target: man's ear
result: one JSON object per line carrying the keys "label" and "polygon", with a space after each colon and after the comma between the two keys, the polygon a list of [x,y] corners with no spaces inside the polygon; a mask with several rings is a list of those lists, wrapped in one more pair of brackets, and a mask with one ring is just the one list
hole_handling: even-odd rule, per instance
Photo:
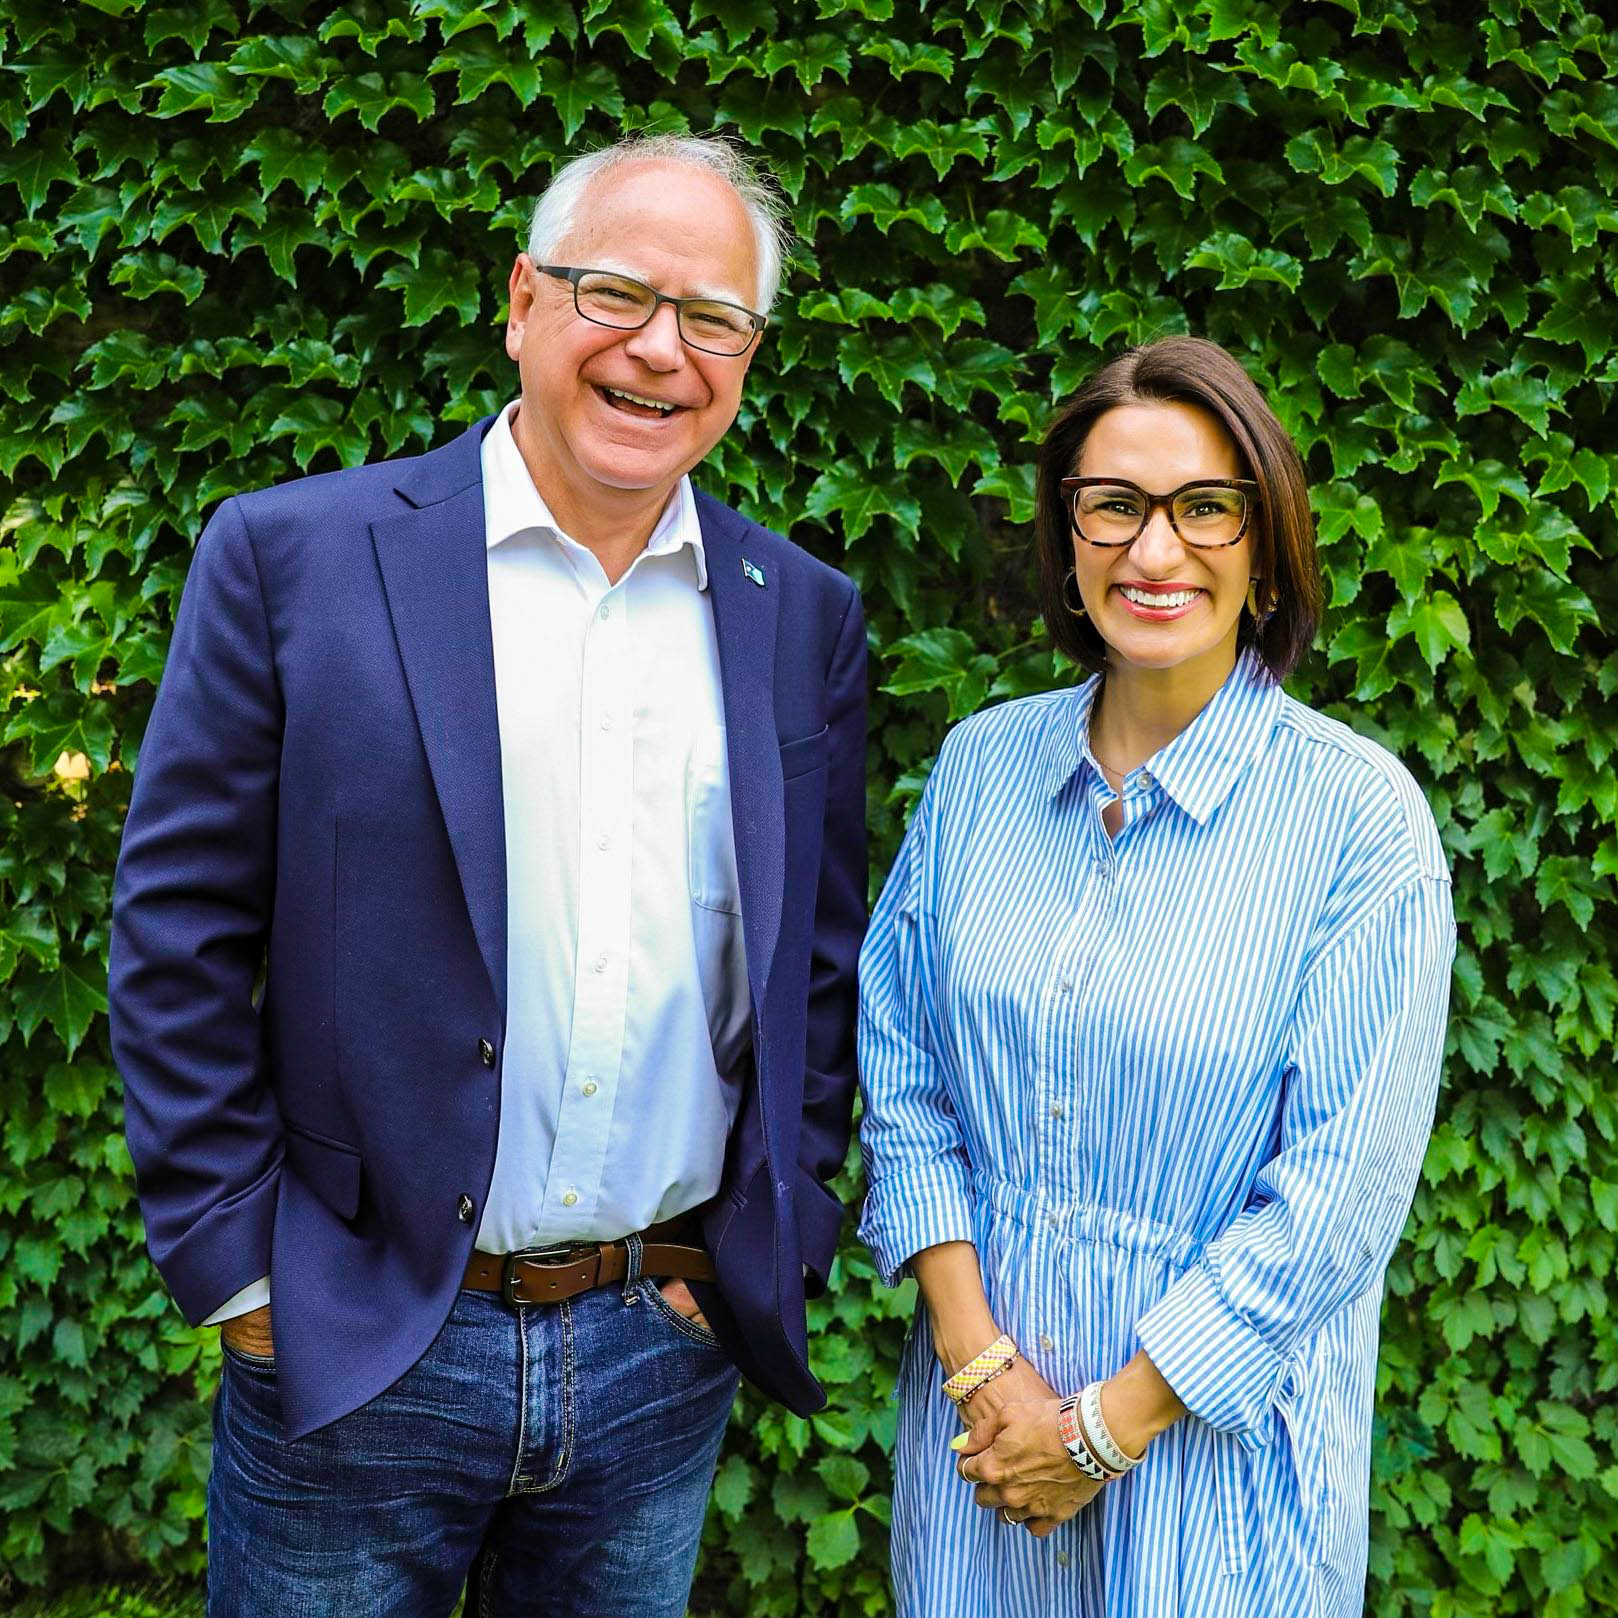
{"label": "man's ear", "polygon": [[532,261],[526,252],[517,254],[508,281],[508,317],[505,338],[505,348],[509,358],[515,362],[519,359],[527,321],[531,317],[535,296],[537,278],[533,272]]}

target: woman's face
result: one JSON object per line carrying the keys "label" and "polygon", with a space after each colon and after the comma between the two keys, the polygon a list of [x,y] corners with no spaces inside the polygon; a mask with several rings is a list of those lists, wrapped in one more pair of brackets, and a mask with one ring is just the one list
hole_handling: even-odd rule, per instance
{"label": "woman's face", "polygon": [[[1109,650],[1109,663],[1147,670],[1176,669],[1185,674],[1205,673],[1217,685],[1234,664],[1239,626],[1253,568],[1253,518],[1238,543],[1216,549],[1194,547],[1180,539],[1163,508],[1158,506],[1132,544],[1098,548],[1073,532],[1076,581],[1087,613]],[[1151,494],[1165,494],[1202,478],[1237,478],[1245,475],[1232,440],[1214,414],[1192,403],[1166,402],[1118,406],[1099,416],[1086,437],[1074,475],[1125,479]]]}

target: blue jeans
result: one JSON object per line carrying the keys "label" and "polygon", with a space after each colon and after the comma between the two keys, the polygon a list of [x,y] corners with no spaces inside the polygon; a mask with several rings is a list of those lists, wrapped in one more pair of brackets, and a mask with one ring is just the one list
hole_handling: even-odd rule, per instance
{"label": "blue jeans", "polygon": [[284,1438],[274,1364],[229,1351],[214,1411],[213,1467],[209,1487],[208,1618],[447,1618],[477,1563],[467,1618],[678,1618],[684,1614],[716,1459],[739,1376],[711,1333],[672,1310],[649,1280],[600,1288],[555,1305],[508,1307],[497,1295],[463,1290],[432,1347],[399,1381],[355,1412],[293,1443]]}

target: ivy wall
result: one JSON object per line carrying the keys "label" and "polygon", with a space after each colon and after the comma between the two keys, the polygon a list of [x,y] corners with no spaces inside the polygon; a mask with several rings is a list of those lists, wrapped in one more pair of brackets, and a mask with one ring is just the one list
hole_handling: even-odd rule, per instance
{"label": "ivy wall", "polygon": [[[174,0],[0,0],[0,510],[0,1580],[16,1588],[103,1566],[200,1568],[213,1336],[184,1326],[144,1255],[103,1017],[109,879],[141,736],[192,543],[212,505],[236,489],[440,443],[515,390],[499,341],[504,280],[530,200],[558,157],[632,127],[730,126],[770,156],[804,242],[737,428],[703,472],[707,486],[852,572],[870,611],[876,684],[869,803],[881,868],[947,723],[990,701],[1063,681],[1031,605],[1031,449],[1052,406],[1104,355],[1157,332],[1194,330],[1229,345],[1270,389],[1313,471],[1330,604],[1317,649],[1292,688],[1395,748],[1426,786],[1453,862],[1461,932],[1446,1090],[1412,1223],[1392,1268],[1378,1402],[1371,1607],[1377,1614],[1565,1615],[1617,1607],[1617,1465],[1618,1086],[1613,1082],[1618,584],[1613,397],[1618,375],[1618,33],[1611,8],[1569,0],[935,0]],[[721,1468],[697,1591],[699,1611],[882,1613],[893,1374],[908,1296],[884,1294],[850,1242],[833,1293],[813,1308],[814,1357],[833,1404],[806,1422],[745,1396]]]}

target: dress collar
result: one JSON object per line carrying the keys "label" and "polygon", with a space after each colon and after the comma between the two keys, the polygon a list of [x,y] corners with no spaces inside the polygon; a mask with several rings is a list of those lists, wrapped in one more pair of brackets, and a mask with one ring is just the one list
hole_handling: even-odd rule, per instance
{"label": "dress collar", "polygon": [[[1271,732],[1284,693],[1253,648],[1241,652],[1234,667],[1208,704],[1176,738],[1140,765],[1197,824],[1205,824],[1230,793]],[[1100,779],[1105,779],[1089,746],[1090,719],[1103,679],[1095,675],[1076,691],[1071,702],[1059,705],[1044,739],[1038,768],[1042,794],[1048,797],[1059,791],[1085,765]]]}

